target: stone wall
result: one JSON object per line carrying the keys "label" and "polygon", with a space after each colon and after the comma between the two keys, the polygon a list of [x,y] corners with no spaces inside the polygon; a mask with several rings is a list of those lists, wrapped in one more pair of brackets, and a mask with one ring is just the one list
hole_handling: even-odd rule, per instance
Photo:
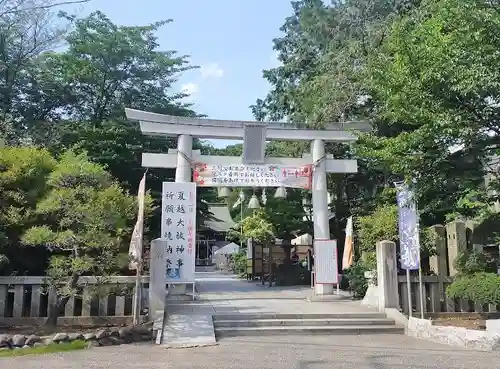
{"label": "stone wall", "polygon": [[410,317],[408,322],[407,331],[407,335],[416,338],[426,339],[435,342],[461,347],[487,351],[491,351],[500,348],[500,320],[486,320],[486,330],[472,330],[460,327],[438,326],[433,325],[431,320],[421,319]]}

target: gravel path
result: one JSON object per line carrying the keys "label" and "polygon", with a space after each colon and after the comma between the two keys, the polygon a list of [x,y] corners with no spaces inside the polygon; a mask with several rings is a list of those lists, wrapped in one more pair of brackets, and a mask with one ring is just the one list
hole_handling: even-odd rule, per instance
{"label": "gravel path", "polygon": [[154,369],[161,368],[190,369],[311,369],[418,369],[494,369],[499,367],[500,353],[486,353],[455,348],[397,335],[362,336],[315,336],[241,337],[221,340],[220,346],[185,349],[166,349],[148,344],[95,348],[86,351],[57,354],[0,359],[0,367],[8,369],[106,369],[110,368],[129,369]]}

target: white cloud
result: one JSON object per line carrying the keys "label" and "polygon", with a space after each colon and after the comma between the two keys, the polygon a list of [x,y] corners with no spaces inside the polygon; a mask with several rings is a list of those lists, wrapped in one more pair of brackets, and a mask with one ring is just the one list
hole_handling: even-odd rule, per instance
{"label": "white cloud", "polygon": [[186,83],[181,86],[181,92],[189,95],[193,95],[197,93],[199,90],[199,85],[194,83]]}
{"label": "white cloud", "polygon": [[224,70],[216,63],[208,63],[210,64],[202,65],[200,70],[202,78],[204,79],[211,78],[219,78],[223,77],[224,73]]}

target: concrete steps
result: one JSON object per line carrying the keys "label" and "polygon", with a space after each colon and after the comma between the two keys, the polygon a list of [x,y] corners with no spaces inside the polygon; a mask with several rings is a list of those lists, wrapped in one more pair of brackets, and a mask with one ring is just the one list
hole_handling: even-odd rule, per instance
{"label": "concrete steps", "polygon": [[404,327],[397,326],[393,320],[387,318],[383,313],[355,313],[333,314],[272,314],[262,313],[260,314],[215,314],[213,318],[216,337],[255,336],[289,335],[293,334],[302,335],[310,334],[317,335],[350,335],[373,334],[404,334]]}
{"label": "concrete steps", "polygon": [[364,326],[368,325],[373,326],[379,326],[394,325],[394,322],[389,319],[324,319],[317,319],[314,318],[310,319],[266,319],[244,320],[226,320],[214,322],[214,325],[219,328],[244,327],[255,327],[278,326],[293,326],[297,327],[301,326],[314,327],[341,326]]}

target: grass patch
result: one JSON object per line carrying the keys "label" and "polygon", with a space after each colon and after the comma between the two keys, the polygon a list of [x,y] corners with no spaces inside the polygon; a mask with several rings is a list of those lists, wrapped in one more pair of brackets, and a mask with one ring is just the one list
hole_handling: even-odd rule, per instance
{"label": "grass patch", "polygon": [[65,342],[58,344],[52,344],[45,346],[26,348],[17,349],[9,350],[4,350],[0,351],[0,357],[12,357],[36,354],[41,354],[61,352],[79,350],[86,349],[89,343],[82,340],[76,340],[71,342]]}

